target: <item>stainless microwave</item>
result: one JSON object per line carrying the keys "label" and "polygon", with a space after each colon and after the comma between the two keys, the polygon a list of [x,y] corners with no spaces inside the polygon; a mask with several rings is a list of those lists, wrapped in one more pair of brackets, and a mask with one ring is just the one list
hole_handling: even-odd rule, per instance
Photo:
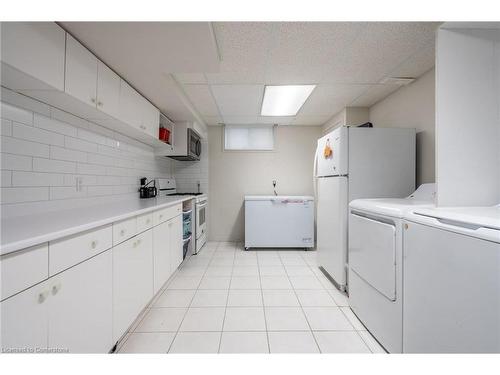
{"label": "stainless microwave", "polygon": [[179,142],[183,143],[178,147],[174,146],[174,150],[180,151],[179,154],[168,156],[171,158],[176,160],[191,161],[195,161],[200,160],[202,150],[201,139],[200,135],[193,129],[189,127],[183,128],[178,129],[177,127],[174,134],[175,138],[175,145]]}

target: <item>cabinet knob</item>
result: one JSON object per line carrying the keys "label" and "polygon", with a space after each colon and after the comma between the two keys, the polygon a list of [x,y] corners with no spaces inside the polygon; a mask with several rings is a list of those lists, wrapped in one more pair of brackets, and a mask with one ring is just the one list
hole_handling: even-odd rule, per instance
{"label": "cabinet knob", "polygon": [[123,229],[120,231],[120,235],[123,236],[124,236],[126,231]]}
{"label": "cabinet knob", "polygon": [[98,242],[99,241],[95,240],[91,242],[91,247],[92,249],[96,249]]}
{"label": "cabinet knob", "polygon": [[159,217],[161,220],[163,218],[163,214],[160,214]]}
{"label": "cabinet knob", "polygon": [[97,104],[98,106],[102,106],[104,104],[100,101],[98,101]]}
{"label": "cabinet knob", "polygon": [[61,288],[61,284],[59,283],[52,286],[52,295],[56,295]]}
{"label": "cabinet knob", "polygon": [[44,302],[48,296],[48,291],[43,291],[39,293],[38,298],[38,303],[40,304]]}
{"label": "cabinet knob", "polygon": [[90,98],[90,99],[92,103],[96,103],[96,99],[94,98]]}
{"label": "cabinet knob", "polygon": [[149,224],[150,223],[150,219],[149,218],[146,220],[146,224]]}

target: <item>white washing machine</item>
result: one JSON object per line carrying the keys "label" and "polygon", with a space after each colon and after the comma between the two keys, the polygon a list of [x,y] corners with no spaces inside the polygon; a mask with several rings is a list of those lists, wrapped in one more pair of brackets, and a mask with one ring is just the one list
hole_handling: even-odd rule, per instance
{"label": "white washing machine", "polygon": [[404,266],[403,283],[404,289],[403,314],[403,352],[408,353],[500,353],[500,206],[488,207],[434,208],[418,209],[406,215],[404,237]]}
{"label": "white washing machine", "polygon": [[348,254],[349,272],[349,304],[353,311],[376,339],[388,352],[400,354],[403,350],[403,315],[402,286],[403,274],[402,270],[403,258],[403,218],[405,213],[418,207],[430,207],[434,206],[435,184],[423,184],[412,194],[408,197],[403,199],[361,199],[352,201],[349,206],[349,250]]}

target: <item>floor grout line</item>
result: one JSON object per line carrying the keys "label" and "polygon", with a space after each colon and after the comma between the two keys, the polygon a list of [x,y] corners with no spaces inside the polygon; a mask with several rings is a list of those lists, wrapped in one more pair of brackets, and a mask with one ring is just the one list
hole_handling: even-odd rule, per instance
{"label": "floor grout line", "polygon": [[[206,273],[207,271],[208,265],[207,265],[202,276],[194,293],[193,294],[184,314],[182,319],[172,340],[167,351],[167,353],[169,353],[178,335],[183,322],[190,309],[192,302],[195,297],[200,285],[201,281]],[[213,257],[213,254],[211,255],[209,263]],[[216,249],[219,246],[217,245]]]}
{"label": "floor grout line", "polygon": [[264,320],[266,336],[268,353],[271,354],[270,346],[269,333],[268,329],[267,322],[266,308],[264,300],[264,293],[262,287],[262,282],[261,277],[259,260],[257,255],[256,253],[257,261],[257,266],[259,281],[260,286],[260,290],[262,305],[263,312],[264,316]]}
{"label": "floor grout line", "polygon": [[233,260],[230,278],[229,280],[228,293],[226,297],[226,305],[224,311],[224,315],[219,339],[219,343],[217,353],[220,353],[221,344],[222,340],[222,336],[224,331],[224,326],[226,317],[228,300],[229,296],[229,292],[231,288],[232,277],[234,268],[235,257],[235,253],[233,256]]}
{"label": "floor grout line", "polygon": [[[301,310],[303,314],[308,326],[314,341],[315,342],[318,349],[319,353],[322,353],[322,351],[319,345],[312,329],[309,321],[306,314],[305,313],[304,309],[300,300],[298,297],[296,290],[293,286],[293,284],[291,284],[295,295],[299,304]],[[289,278],[288,272],[286,268],[285,266],[285,272]],[[289,280],[290,282],[291,283],[291,280]]]}

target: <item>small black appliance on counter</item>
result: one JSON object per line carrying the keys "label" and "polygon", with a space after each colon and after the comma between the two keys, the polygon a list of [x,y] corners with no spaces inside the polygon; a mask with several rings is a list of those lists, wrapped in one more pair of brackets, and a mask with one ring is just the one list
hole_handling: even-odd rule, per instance
{"label": "small black appliance on counter", "polygon": [[[145,177],[140,179],[141,186],[139,190],[141,199],[157,197],[157,192],[156,183],[154,179],[147,182],[147,177],[146,179]],[[152,182],[153,182],[153,186],[147,186]]]}

